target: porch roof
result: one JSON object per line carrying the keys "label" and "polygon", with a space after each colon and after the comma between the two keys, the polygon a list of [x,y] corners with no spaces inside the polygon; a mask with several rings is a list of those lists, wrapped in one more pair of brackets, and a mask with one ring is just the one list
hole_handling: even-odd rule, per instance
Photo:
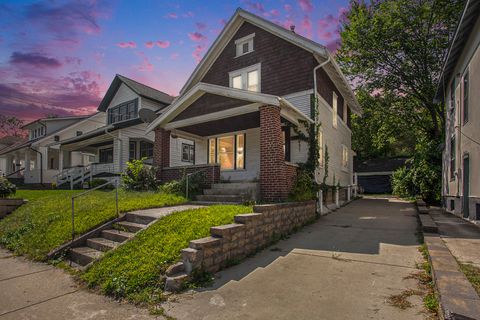
{"label": "porch roof", "polygon": [[[251,113],[256,112],[260,106],[265,105],[277,106],[281,107],[281,115],[291,122],[297,124],[301,120],[307,121],[313,123],[313,120],[309,118],[284,98],[277,96],[232,88],[210,84],[200,82],[176,100],[173,104],[166,108],[164,112],[147,127],[147,134],[159,126],[168,128],[173,127],[173,123],[177,124],[177,127],[184,127],[192,124],[192,120],[196,120],[196,123],[204,123],[227,118],[234,117]],[[205,95],[224,97],[234,102],[229,108],[217,109],[205,114],[197,115],[191,114],[185,117],[178,118],[185,110]]]}

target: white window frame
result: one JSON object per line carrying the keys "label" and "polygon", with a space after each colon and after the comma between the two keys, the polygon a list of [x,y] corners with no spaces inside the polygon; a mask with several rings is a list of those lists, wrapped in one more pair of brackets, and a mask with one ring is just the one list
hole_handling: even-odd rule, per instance
{"label": "white window frame", "polygon": [[[255,38],[255,32],[251,34],[246,36],[239,39],[235,40],[236,52],[235,58],[248,54],[254,51],[253,42],[254,36]],[[248,51],[244,53],[242,52],[243,50],[243,45],[248,42]]]}
{"label": "white window frame", "polygon": [[349,148],[346,146],[342,144],[342,170],[344,171],[348,171],[349,165]]}
{"label": "white window frame", "polygon": [[334,92],[332,92],[332,113],[332,124],[334,128],[337,128],[338,126],[338,114],[337,116],[338,108],[338,97],[336,93]]}
{"label": "white window frame", "polygon": [[259,63],[254,65],[241,69],[229,72],[229,85],[232,89],[233,87],[233,78],[238,77],[236,76],[241,76],[242,80],[242,89],[240,90],[248,90],[248,73],[253,71],[257,71],[258,73],[258,91],[250,91],[253,92],[261,92],[261,63]]}
{"label": "white window frame", "polygon": [[319,147],[319,153],[318,157],[319,167],[323,168],[324,166],[324,141],[323,130],[321,129],[319,129],[317,136]]}

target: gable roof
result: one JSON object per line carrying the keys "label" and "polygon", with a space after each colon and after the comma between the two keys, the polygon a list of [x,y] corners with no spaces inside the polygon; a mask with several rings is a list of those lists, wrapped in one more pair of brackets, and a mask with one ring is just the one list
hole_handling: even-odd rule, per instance
{"label": "gable roof", "polygon": [[439,99],[443,96],[445,86],[447,86],[449,81],[451,78],[457,64],[458,60],[462,54],[476,22],[479,18],[480,12],[480,1],[467,0],[459,22],[456,29],[455,34],[450,45],[443,67],[441,76],[437,87],[436,98]]}
{"label": "gable roof", "polygon": [[155,129],[158,125],[163,125],[174,119],[179,114],[191,105],[195,101],[203,95],[207,93],[226,97],[234,99],[243,100],[247,103],[256,103],[265,104],[282,107],[282,114],[287,117],[286,110],[295,118],[305,120],[312,123],[313,121],[285,99],[277,96],[262,93],[243,90],[205,83],[199,82],[191,89],[179,98],[167,108],[166,108],[164,112],[151,123],[147,127],[146,132],[148,133]]}
{"label": "gable roof", "polygon": [[361,113],[361,108],[353,92],[349,83],[326,47],[317,43],[298,34],[290,31],[270,21],[239,8],[238,8],[235,13],[230,19],[220,34],[213,43],[180,91],[179,97],[200,81],[213,64],[240,27],[244,22],[248,22],[273,34],[313,54],[319,63],[329,60],[330,63],[324,66],[324,69],[338,88],[351,107],[353,112],[359,114]]}
{"label": "gable roof", "polygon": [[166,105],[169,105],[173,100],[175,98],[163,92],[141,83],[121,75],[117,74],[113,80],[110,86],[99,105],[98,111],[107,111],[108,106],[118,90],[121,84],[123,83],[129,88],[137,94],[142,97],[150,99]]}
{"label": "gable roof", "polygon": [[81,120],[86,118],[90,116],[87,115],[83,115],[79,116],[72,116],[58,117],[54,117],[40,118],[26,124],[21,127],[23,129],[27,129],[33,125],[37,123],[46,122],[50,122],[68,120]]}

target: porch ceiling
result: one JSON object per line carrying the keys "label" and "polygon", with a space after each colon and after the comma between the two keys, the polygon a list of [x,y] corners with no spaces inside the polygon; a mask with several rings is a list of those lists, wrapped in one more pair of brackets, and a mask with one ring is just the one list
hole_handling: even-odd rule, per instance
{"label": "porch ceiling", "polygon": [[92,137],[84,140],[78,141],[74,143],[70,143],[65,145],[62,144],[62,149],[68,151],[83,151],[88,149],[89,148],[94,148],[106,145],[111,144],[113,143],[113,139],[110,135],[103,134],[103,135]]}
{"label": "porch ceiling", "polygon": [[183,131],[200,136],[208,136],[231,132],[239,131],[259,127],[260,125],[259,111],[217,120],[205,122],[193,125],[177,128],[182,131]]}

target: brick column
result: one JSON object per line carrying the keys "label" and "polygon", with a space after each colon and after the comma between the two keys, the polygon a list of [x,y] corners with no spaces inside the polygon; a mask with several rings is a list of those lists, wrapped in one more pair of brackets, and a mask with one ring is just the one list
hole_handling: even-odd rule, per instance
{"label": "brick column", "polygon": [[158,171],[158,179],[162,180],[161,172],[164,167],[169,167],[170,163],[170,131],[167,131],[162,128],[157,128],[155,131],[155,138],[153,152],[153,165],[157,167]]}
{"label": "brick column", "polygon": [[261,196],[264,201],[278,201],[285,200],[288,196],[287,192],[285,172],[285,166],[282,136],[280,112],[280,107],[274,106],[263,106],[259,108],[260,114],[260,184]]}

